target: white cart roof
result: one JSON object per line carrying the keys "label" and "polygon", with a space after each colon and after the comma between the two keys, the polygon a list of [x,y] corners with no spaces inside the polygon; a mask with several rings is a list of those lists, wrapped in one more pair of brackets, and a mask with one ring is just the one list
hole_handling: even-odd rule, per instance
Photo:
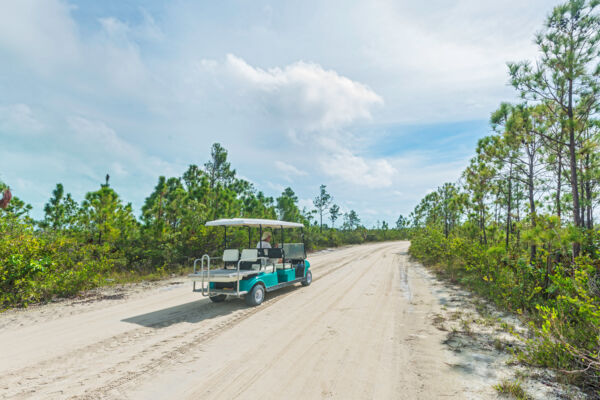
{"label": "white cart roof", "polygon": [[235,226],[256,227],[263,226],[261,227],[280,228],[303,228],[304,224],[284,221],[265,219],[239,218],[233,218],[231,219],[221,219],[207,222],[205,226]]}

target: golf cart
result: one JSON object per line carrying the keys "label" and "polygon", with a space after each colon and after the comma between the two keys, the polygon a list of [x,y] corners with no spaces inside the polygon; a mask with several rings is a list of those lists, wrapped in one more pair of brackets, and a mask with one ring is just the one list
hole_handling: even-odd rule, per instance
{"label": "golf cart", "polygon": [[[208,297],[214,302],[222,302],[229,296],[244,298],[247,304],[251,306],[256,306],[262,303],[266,293],[298,283],[304,286],[310,285],[312,281],[312,276],[309,263],[306,259],[304,236],[302,231],[302,243],[285,243],[284,229],[303,228],[303,224],[290,222],[265,219],[234,218],[232,219],[223,219],[207,222],[205,226],[224,226],[224,249],[222,257],[211,257],[207,254],[195,260],[193,273],[189,275],[193,282],[193,291]],[[252,247],[252,228],[259,228],[259,240],[263,235],[263,228],[280,229],[281,243],[273,248],[262,248],[262,239],[258,248]],[[248,248],[242,250],[227,248],[227,227],[246,227],[248,231]],[[218,269],[211,269],[211,260],[222,260],[223,267]]]}

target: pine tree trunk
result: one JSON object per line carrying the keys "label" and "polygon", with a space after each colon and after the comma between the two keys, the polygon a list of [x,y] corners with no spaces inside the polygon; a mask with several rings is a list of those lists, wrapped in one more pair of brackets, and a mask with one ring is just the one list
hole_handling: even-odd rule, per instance
{"label": "pine tree trunk", "polygon": [[485,214],[483,204],[483,202],[481,202],[480,205],[480,225],[482,232],[483,240],[483,244],[486,245],[487,245],[487,238],[485,226]]}
{"label": "pine tree trunk", "polygon": [[585,181],[585,169],[582,161],[581,166],[579,173],[580,193],[580,219],[581,227],[586,227],[586,208],[587,200],[586,202]]}
{"label": "pine tree trunk", "polygon": [[321,209],[320,214],[320,233],[322,233],[322,217],[323,213]]}
{"label": "pine tree trunk", "polygon": [[508,185],[508,189],[507,210],[506,229],[505,246],[508,251],[509,243],[510,232],[511,220],[511,215],[512,209],[511,211],[512,199],[512,166],[511,164]]}
{"label": "pine tree trunk", "polygon": [[[580,212],[580,203],[578,183],[578,174],[576,150],[575,133],[573,107],[573,83],[571,79],[569,82],[568,107],[569,139],[570,173],[571,177],[572,201],[573,205],[573,222],[576,228],[581,227]],[[580,250],[580,243],[576,242],[572,243],[573,255],[574,258],[579,256]]]}
{"label": "pine tree trunk", "polygon": [[[528,183],[528,188],[530,211],[531,224],[534,229],[536,226],[536,212],[534,194],[534,182],[533,159],[532,155],[530,155]],[[536,245],[532,243],[530,250],[530,262],[533,262],[536,256]]]}
{"label": "pine tree trunk", "polygon": [[556,201],[556,205],[557,215],[560,221],[561,217],[561,199],[562,167],[562,150],[559,150],[558,161],[558,167],[557,184]]}
{"label": "pine tree trunk", "polygon": [[448,237],[449,232],[449,227],[448,216],[446,212],[444,215],[444,232],[446,240]]}
{"label": "pine tree trunk", "polygon": [[[585,185],[585,189],[587,201],[586,205],[587,215],[587,228],[591,230],[593,227],[593,209],[592,205],[593,201],[592,197],[593,197],[590,178],[586,176]],[[586,167],[587,171],[591,171],[591,167],[590,156],[588,153],[586,156]]]}

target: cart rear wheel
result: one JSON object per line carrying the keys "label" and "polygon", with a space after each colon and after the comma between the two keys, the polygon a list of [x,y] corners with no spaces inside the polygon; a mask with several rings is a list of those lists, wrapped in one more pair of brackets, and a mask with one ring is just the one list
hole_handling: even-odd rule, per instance
{"label": "cart rear wheel", "polygon": [[311,284],[312,280],[312,273],[309,269],[309,271],[307,271],[305,278],[301,282],[302,286],[308,286]]}
{"label": "cart rear wheel", "polygon": [[225,301],[227,297],[227,295],[225,294],[221,294],[212,296],[209,297],[211,301],[216,303]]}
{"label": "cart rear wheel", "polygon": [[261,304],[264,300],[265,294],[265,289],[263,285],[261,284],[256,284],[249,293],[246,294],[245,297],[246,304],[250,306],[257,306]]}

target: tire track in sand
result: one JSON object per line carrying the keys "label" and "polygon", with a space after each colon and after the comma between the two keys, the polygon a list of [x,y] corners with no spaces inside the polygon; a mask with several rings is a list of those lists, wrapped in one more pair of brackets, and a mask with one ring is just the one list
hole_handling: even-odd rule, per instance
{"label": "tire track in sand", "polygon": [[[262,307],[251,309],[236,309],[235,305],[205,303],[192,311],[188,310],[165,319],[158,323],[124,332],[46,360],[6,374],[0,379],[0,390],[6,390],[0,397],[25,397],[43,392],[51,396],[62,397],[68,393],[86,396],[87,389],[94,386],[107,388],[114,387],[148,373],[155,371],[163,365],[175,362],[186,353],[185,349],[201,340],[205,342],[216,336],[257,312],[265,309],[286,297],[294,291],[289,289],[277,296],[271,296]],[[315,281],[344,267],[350,259],[356,259],[356,253],[370,250],[367,245],[351,248],[315,256],[312,270],[320,273],[315,277]],[[198,330],[197,324],[187,324],[187,329],[171,329],[190,319],[198,319],[203,322],[208,319],[221,317],[216,311],[229,306],[231,313],[216,324],[211,324]],[[118,350],[137,347],[137,353]],[[100,371],[93,366],[106,364],[105,368]],[[326,260],[337,257],[336,262],[331,265]],[[74,376],[78,378],[75,382],[67,383]],[[28,382],[22,389],[21,382]]]}

